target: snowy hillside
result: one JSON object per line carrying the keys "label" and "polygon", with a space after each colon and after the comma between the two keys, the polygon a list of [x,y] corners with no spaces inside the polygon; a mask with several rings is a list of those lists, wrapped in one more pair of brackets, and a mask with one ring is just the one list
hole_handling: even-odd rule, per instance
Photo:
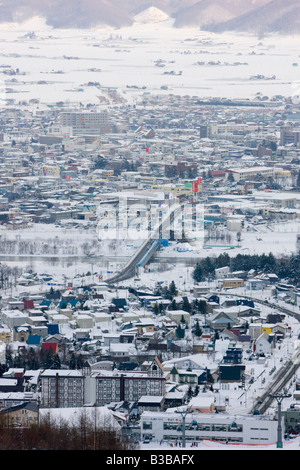
{"label": "snowy hillside", "polygon": [[135,16],[134,15],[134,19],[135,23],[142,24],[155,23],[159,23],[164,21],[169,20],[169,16],[165,13],[159,9],[155,7],[150,7]]}

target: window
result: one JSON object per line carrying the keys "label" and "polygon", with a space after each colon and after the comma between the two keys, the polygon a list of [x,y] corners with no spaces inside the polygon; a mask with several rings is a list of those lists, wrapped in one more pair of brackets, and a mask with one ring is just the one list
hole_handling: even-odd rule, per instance
{"label": "window", "polygon": [[147,422],[143,422],[143,429],[145,430],[152,429],[152,422],[148,422],[147,424]]}

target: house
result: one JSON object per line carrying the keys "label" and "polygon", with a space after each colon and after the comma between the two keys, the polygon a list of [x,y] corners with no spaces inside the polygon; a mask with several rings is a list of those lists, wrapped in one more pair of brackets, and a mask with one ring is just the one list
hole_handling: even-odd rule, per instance
{"label": "house", "polygon": [[85,340],[84,346],[84,350],[89,352],[93,354],[96,353],[101,350],[101,340],[97,339],[92,339],[94,340],[86,341]]}
{"label": "house", "polygon": [[31,334],[31,329],[32,329],[31,325],[23,324],[25,325],[19,326],[15,326],[13,329],[13,341],[22,342],[27,342],[28,338]]}
{"label": "house", "polygon": [[195,413],[214,413],[215,411],[215,396],[213,393],[207,392],[205,393],[200,393],[195,397],[192,398],[189,402],[187,407],[188,411]]}
{"label": "house", "polygon": [[87,341],[91,339],[90,336],[90,330],[88,329],[78,329],[80,328],[76,329],[74,333],[73,334],[73,339],[76,341],[83,341],[81,342]]}
{"label": "house", "polygon": [[243,353],[242,348],[234,347],[229,347],[226,351],[225,356],[224,354],[223,361],[221,361],[225,364],[241,364],[242,362],[242,355]]}
{"label": "house", "polygon": [[148,396],[146,395],[141,397],[138,401],[138,413],[141,414],[145,411],[162,411],[164,408],[164,404],[165,400],[163,396]]}
{"label": "house", "polygon": [[135,323],[135,328],[137,328],[138,332],[138,334],[142,335],[145,333],[153,333],[155,330],[155,322],[150,319],[145,318],[140,321],[141,322]]}
{"label": "house", "polygon": [[29,335],[29,336],[26,342],[28,346],[40,346],[41,342],[41,338],[42,339],[40,335]]}
{"label": "house", "polygon": [[111,343],[109,347],[109,352],[111,357],[127,357],[132,356],[137,354],[137,350],[136,350],[135,346],[130,343]]}
{"label": "house", "polygon": [[8,327],[13,329],[16,326],[20,326],[28,322],[28,315],[18,310],[2,310],[1,315],[2,313],[2,320]]}
{"label": "house", "polygon": [[170,380],[179,384],[183,384],[196,385],[198,384],[198,376],[200,372],[201,371],[192,371],[191,369],[186,370],[180,369],[174,365],[171,371],[170,372]]}
{"label": "house", "polygon": [[12,334],[10,328],[0,327],[0,343],[2,342],[6,343],[10,343],[12,340]]}
{"label": "house", "polygon": [[75,316],[75,317],[78,328],[85,329],[92,329],[93,327],[93,319],[90,315],[84,314],[79,314]]}
{"label": "house", "polygon": [[253,347],[253,352],[257,355],[264,355],[271,354],[274,348],[274,335],[269,335],[268,333],[264,332],[255,340]]}
{"label": "house", "polygon": [[24,300],[23,303],[23,311],[32,310],[34,310],[34,304],[33,300]]}
{"label": "house", "polygon": [[236,288],[245,286],[244,285],[244,279],[236,278],[226,278],[228,279],[224,279],[221,281],[221,285],[223,289],[232,288]]}
{"label": "house", "polygon": [[214,313],[222,312],[230,315],[232,319],[236,319],[241,317],[258,316],[260,315],[260,309],[259,309],[255,307],[251,307],[243,305],[238,305],[234,306],[220,309],[216,309],[215,308]]}
{"label": "house", "polygon": [[0,379],[0,392],[20,392],[24,391],[23,382],[23,377],[3,377],[1,378]]}
{"label": "house", "polygon": [[58,352],[58,344],[55,342],[45,342],[43,343],[42,344],[42,351],[50,351],[54,354],[57,354]]}
{"label": "house", "polygon": [[273,327],[272,332],[274,335],[276,340],[281,339],[283,339],[286,335],[288,331],[289,327],[286,325],[282,323],[278,323]]}
{"label": "house", "polygon": [[228,313],[222,311],[220,312],[216,312],[218,313],[212,315],[211,317],[207,318],[207,322],[213,329],[218,330],[222,330],[225,328],[231,329],[231,328],[236,322],[236,320]]}
{"label": "house", "polygon": [[27,322],[31,325],[37,327],[42,326],[46,326],[48,322],[48,320],[43,316],[37,316],[31,317],[32,316],[28,317]]}
{"label": "house", "polygon": [[175,389],[170,391],[165,394],[165,403],[164,407],[165,409],[170,408],[174,408],[180,406],[182,406],[185,402],[187,394],[187,390],[182,391],[180,390]]}
{"label": "house", "polygon": [[236,364],[231,363],[227,364],[220,364],[219,369],[219,382],[222,383],[240,382],[242,380],[244,373],[245,370],[245,366],[241,364]]}
{"label": "house", "polygon": [[187,312],[183,310],[169,310],[167,313],[167,314],[178,326],[184,319],[184,321],[188,326],[190,323],[190,314]]}
{"label": "house", "polygon": [[37,403],[33,402],[24,402],[19,404],[18,404],[2,409],[0,412],[3,415],[7,418],[6,425],[14,427],[28,427],[34,424],[38,424],[39,415],[39,411]]}

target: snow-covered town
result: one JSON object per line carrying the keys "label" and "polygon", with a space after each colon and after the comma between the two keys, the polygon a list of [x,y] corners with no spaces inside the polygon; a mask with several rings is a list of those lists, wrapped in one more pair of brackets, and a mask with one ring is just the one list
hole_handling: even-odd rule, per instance
{"label": "snow-covered town", "polygon": [[[63,431],[67,423],[82,431],[84,419],[91,427],[91,441],[75,436],[76,449],[132,450],[293,450],[300,446],[300,106],[297,84],[298,37],[289,37],[220,35],[194,28],[179,28],[174,39],[171,17],[154,6],[137,13],[134,27],[74,30],[52,28],[38,17],[17,25],[0,24],[0,74],[3,85],[1,93],[0,130],[0,448],[13,449],[23,441],[14,439],[14,433],[36,426]],[[41,444],[23,444],[27,450],[48,447],[50,438]],[[286,67],[279,65],[283,55]]]}

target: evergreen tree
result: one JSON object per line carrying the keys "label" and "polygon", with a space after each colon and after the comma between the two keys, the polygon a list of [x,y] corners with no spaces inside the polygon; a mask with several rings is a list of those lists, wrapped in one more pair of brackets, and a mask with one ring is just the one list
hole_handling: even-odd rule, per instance
{"label": "evergreen tree", "polygon": [[204,278],[202,269],[199,263],[197,263],[193,273],[193,278],[196,282],[200,282],[203,281]]}
{"label": "evergreen tree", "polygon": [[168,293],[171,298],[175,297],[178,293],[178,291],[175,284],[174,279],[170,284],[168,289]]}
{"label": "evergreen tree", "polygon": [[53,358],[53,360],[51,368],[54,369],[61,369],[61,361],[58,355],[59,354],[55,354]]}
{"label": "evergreen tree", "polygon": [[231,172],[228,173],[227,181],[230,183],[234,183],[235,180],[234,179],[233,173]]}
{"label": "evergreen tree", "polygon": [[187,298],[184,298],[183,303],[182,309],[187,312],[190,312],[191,310],[191,306]]}
{"label": "evergreen tree", "polygon": [[153,308],[153,311],[156,316],[159,312],[159,307],[157,303],[156,302]]}
{"label": "evergreen tree", "polygon": [[193,396],[194,395],[193,390],[191,385],[190,384],[187,392],[187,400],[190,401]]}
{"label": "evergreen tree", "polygon": [[178,339],[183,339],[185,335],[185,329],[181,327],[180,323],[176,328],[175,333]]}
{"label": "evergreen tree", "polygon": [[70,369],[72,370],[76,370],[77,368],[77,362],[76,357],[74,353],[72,353],[69,364]]}
{"label": "evergreen tree", "polygon": [[200,337],[201,337],[202,333],[202,331],[199,324],[199,323],[198,319],[197,321],[194,328],[193,333],[195,336]]}
{"label": "evergreen tree", "polygon": [[207,304],[205,300],[201,299],[200,300],[198,305],[198,309],[200,313],[205,314],[207,313]]}

